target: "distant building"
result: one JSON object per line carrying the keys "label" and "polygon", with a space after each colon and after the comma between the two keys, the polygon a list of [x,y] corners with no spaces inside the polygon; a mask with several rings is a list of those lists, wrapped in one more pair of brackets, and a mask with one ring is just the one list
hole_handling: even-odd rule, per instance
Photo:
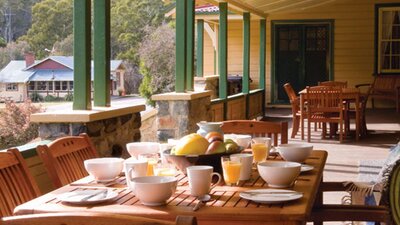
{"label": "distant building", "polygon": [[[73,56],[51,56],[41,60],[36,60],[32,54],[27,54],[24,60],[13,60],[4,68],[0,72],[0,100],[8,99],[16,101],[24,101],[33,93],[37,93],[43,96],[51,95],[57,97],[64,97],[73,92],[73,80],[74,76],[73,71]],[[110,78],[112,95],[117,95],[124,91],[124,83],[125,67],[121,60],[112,60],[110,66],[111,74]],[[93,65],[91,71],[92,83],[93,81]]]}

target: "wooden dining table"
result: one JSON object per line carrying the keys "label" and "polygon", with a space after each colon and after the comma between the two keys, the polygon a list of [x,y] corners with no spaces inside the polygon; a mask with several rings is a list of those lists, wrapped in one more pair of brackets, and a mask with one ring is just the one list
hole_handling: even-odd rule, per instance
{"label": "wooden dining table", "polygon": [[[254,167],[251,179],[236,186],[219,185],[210,191],[212,200],[198,210],[193,212],[193,208],[198,201],[195,197],[191,196],[189,190],[187,177],[182,174],[177,175],[178,181],[178,186],[176,192],[168,201],[166,205],[160,206],[146,206],[141,204],[139,200],[132,191],[126,187],[125,177],[122,176],[118,178],[113,186],[107,187],[101,184],[96,184],[91,177],[86,177],[71,184],[62,187],[35,199],[34,199],[15,208],[14,213],[16,215],[56,212],[102,212],[140,216],[151,218],[169,220],[173,221],[177,215],[187,215],[196,216],[200,225],[213,224],[244,224],[248,225],[255,224],[277,224],[294,225],[305,224],[311,214],[314,203],[317,201],[317,195],[327,157],[327,152],[322,150],[314,150],[311,155],[305,162],[308,165],[315,167],[310,171],[301,173],[292,187],[286,189],[294,190],[303,193],[303,197],[293,201],[281,202],[277,204],[264,204],[258,203],[241,198],[239,194],[244,191],[257,189],[268,188],[268,186],[258,174],[257,170]],[[67,192],[73,192],[77,190],[94,189],[107,189],[115,191],[119,194],[116,200],[95,205],[74,205],[63,203],[56,197]],[[283,160],[278,156],[273,157],[269,157],[269,160]]]}
{"label": "wooden dining table", "polygon": [[[355,118],[355,125],[356,133],[355,137],[357,141],[358,140],[360,135],[361,117],[361,109],[360,104],[361,98],[362,98],[366,97],[362,94],[361,94],[359,89],[350,87],[349,88],[345,87],[347,88],[342,88],[342,97],[345,102],[346,106],[344,110],[350,110],[350,104],[354,104]],[[299,92],[300,98],[300,112],[301,140],[304,140],[304,121],[306,113],[305,114],[306,106],[305,102],[306,104],[307,98],[306,100],[307,89],[304,89]]]}

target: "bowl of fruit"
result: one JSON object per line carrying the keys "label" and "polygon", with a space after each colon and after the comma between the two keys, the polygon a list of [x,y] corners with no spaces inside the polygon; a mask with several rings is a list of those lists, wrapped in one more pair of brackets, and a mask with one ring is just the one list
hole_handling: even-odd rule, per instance
{"label": "bowl of fruit", "polygon": [[223,135],[217,132],[210,132],[204,137],[195,133],[190,134],[185,136],[181,138],[173,148],[163,151],[163,155],[168,162],[175,164],[178,169],[186,175],[186,169],[188,166],[199,165],[208,165],[213,167],[215,172],[222,173],[221,156],[228,155],[241,152],[243,149],[232,140],[230,139],[226,139],[224,140]]}

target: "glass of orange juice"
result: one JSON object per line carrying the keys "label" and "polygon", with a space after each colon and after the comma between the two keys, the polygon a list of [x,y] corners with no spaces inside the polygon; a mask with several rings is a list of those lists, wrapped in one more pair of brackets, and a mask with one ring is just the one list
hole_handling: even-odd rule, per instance
{"label": "glass of orange juice", "polygon": [[223,170],[223,174],[224,180],[227,185],[233,185],[238,184],[238,183],[240,179],[240,173],[242,165],[240,157],[236,157],[231,159],[229,156],[224,156],[222,157],[221,158],[221,162]]}
{"label": "glass of orange juice", "polygon": [[148,153],[144,154],[139,154],[138,157],[139,159],[143,159],[147,161],[148,162],[147,171],[147,176],[154,176],[154,165],[155,165],[159,162],[159,158],[158,154],[154,153]]}
{"label": "glass of orange juice", "polygon": [[265,137],[256,137],[252,139],[252,141],[251,146],[253,155],[253,159],[255,163],[266,161],[266,160],[268,156],[269,150],[271,146],[271,138]]}

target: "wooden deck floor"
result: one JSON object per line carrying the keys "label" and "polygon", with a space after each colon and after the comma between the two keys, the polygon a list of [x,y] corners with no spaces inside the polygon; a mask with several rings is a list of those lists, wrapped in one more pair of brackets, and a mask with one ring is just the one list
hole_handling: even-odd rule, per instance
{"label": "wooden deck floor", "polygon": [[[324,181],[342,181],[350,180],[354,181],[358,179],[359,171],[359,162],[365,160],[381,160],[387,157],[390,147],[400,141],[400,114],[397,114],[394,109],[369,109],[367,112],[367,125],[369,132],[368,136],[360,139],[357,143],[353,138],[347,138],[345,142],[340,144],[338,139],[329,139],[321,140],[320,131],[312,133],[312,143],[315,149],[322,149],[328,151],[328,158],[324,173]],[[286,120],[291,122],[291,113],[290,109],[267,109],[266,120]],[[324,195],[324,201],[330,203],[340,203],[340,200],[344,193]],[[289,143],[306,143],[306,140],[302,141],[299,132],[294,139],[289,139]],[[344,224],[342,223],[329,223],[332,224]],[[289,134],[292,133],[290,129]],[[289,126],[291,130],[290,122]]]}

